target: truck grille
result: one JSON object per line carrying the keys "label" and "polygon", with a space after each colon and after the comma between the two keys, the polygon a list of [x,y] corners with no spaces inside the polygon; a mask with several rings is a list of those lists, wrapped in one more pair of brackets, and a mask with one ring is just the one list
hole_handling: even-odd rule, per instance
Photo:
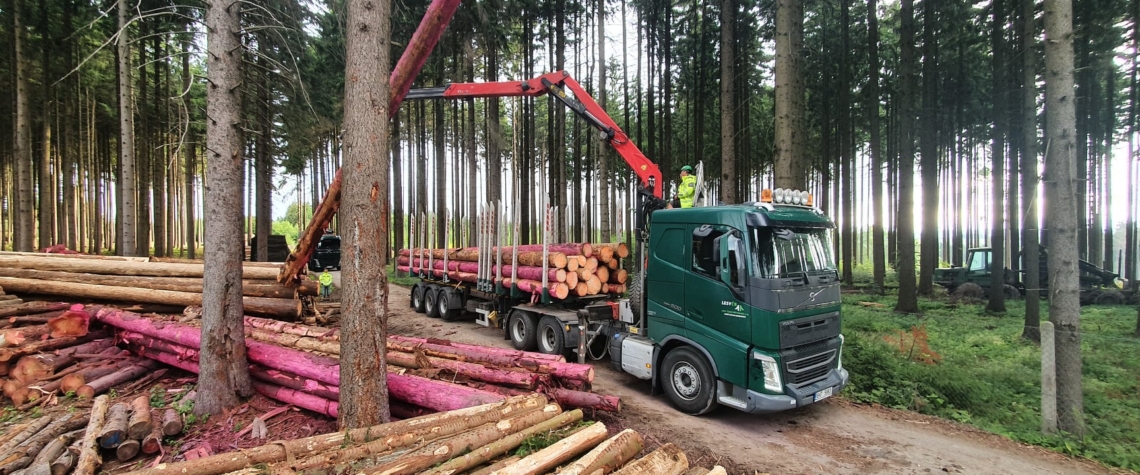
{"label": "truck grille", "polygon": [[799,386],[810,384],[825,378],[831,370],[837,368],[841,341],[836,337],[825,340],[781,351],[781,356],[783,363],[783,377],[786,385]]}
{"label": "truck grille", "polygon": [[838,350],[828,350],[828,351],[786,363],[786,370],[789,376],[788,383],[796,385],[806,383],[813,382],[824,377],[830,371],[831,367],[830,363],[834,360]]}
{"label": "truck grille", "polygon": [[791,348],[815,342],[838,336],[841,332],[839,312],[833,312],[828,314],[818,315],[779,322],[779,329],[780,345],[782,349]]}

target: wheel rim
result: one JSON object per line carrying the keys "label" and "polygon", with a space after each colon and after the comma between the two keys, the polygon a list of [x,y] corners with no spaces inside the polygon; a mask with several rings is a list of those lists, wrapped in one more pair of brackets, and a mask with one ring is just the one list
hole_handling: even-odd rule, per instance
{"label": "wheel rim", "polygon": [[426,311],[430,314],[434,311],[435,307],[435,300],[429,292],[425,299],[425,307]]}
{"label": "wheel rim", "polygon": [[699,374],[696,369],[690,364],[686,362],[680,362],[674,366],[672,373],[672,381],[674,389],[678,396],[683,399],[689,401],[694,400],[701,391],[701,382]]}
{"label": "wheel rim", "polygon": [[512,320],[511,327],[511,333],[512,339],[516,342],[522,343],[525,342],[526,325],[523,319],[524,317],[520,315],[516,315]]}
{"label": "wheel rim", "polygon": [[418,287],[417,286],[416,290],[412,293],[413,303],[416,307],[422,306],[423,292],[422,288]]}
{"label": "wheel rim", "polygon": [[546,325],[542,330],[541,338],[539,340],[543,350],[546,352],[554,352],[557,341],[556,340],[555,328]]}

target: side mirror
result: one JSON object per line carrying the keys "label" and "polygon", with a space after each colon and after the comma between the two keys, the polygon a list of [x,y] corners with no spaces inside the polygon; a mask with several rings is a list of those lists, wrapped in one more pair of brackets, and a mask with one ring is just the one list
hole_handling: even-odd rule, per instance
{"label": "side mirror", "polygon": [[718,267],[720,280],[731,288],[737,290],[743,287],[744,271],[744,260],[741,255],[740,239],[732,234],[726,234],[716,238],[716,244],[719,251],[719,258],[720,264]]}

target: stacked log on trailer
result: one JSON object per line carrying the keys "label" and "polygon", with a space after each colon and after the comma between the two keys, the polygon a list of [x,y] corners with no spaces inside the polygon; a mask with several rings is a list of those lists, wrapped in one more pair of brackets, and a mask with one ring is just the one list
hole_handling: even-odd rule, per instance
{"label": "stacked log on trailer", "polygon": [[[553,299],[609,294],[619,295],[625,292],[628,274],[620,261],[629,256],[628,246],[623,243],[594,244],[586,243],[548,244],[544,260],[543,245],[523,245],[491,249],[492,262],[489,267],[496,284],[531,294],[543,294],[543,273],[546,277],[546,293]],[[414,274],[428,274],[435,278],[443,278],[446,272],[447,279],[463,282],[478,283],[482,254],[478,248],[429,249],[402,249],[397,259],[397,271]]]}
{"label": "stacked log on trailer", "polygon": [[[315,470],[351,471],[366,474],[411,474],[450,475],[462,473],[488,473],[496,475],[525,475],[557,472],[564,475],[607,474],[631,475],[648,473],[674,475],[689,473],[720,475],[726,471],[717,465],[712,470],[691,467],[685,453],[672,443],[650,450],[640,433],[629,429],[612,434],[602,422],[584,422],[582,410],[565,411],[541,395],[527,395],[508,398],[502,401],[374,426],[286,441],[279,441],[258,447],[129,472],[134,475],[159,475],[173,473],[188,475],[214,475],[238,473],[256,466],[259,473],[303,473]],[[544,448],[531,447],[540,438],[548,442]]]}
{"label": "stacked log on trailer", "polygon": [[[0,286],[25,296],[32,295],[122,303],[175,305],[183,307],[201,305],[202,295],[203,262],[197,261],[69,254],[19,253],[0,252]],[[303,308],[299,296],[317,296],[318,288],[314,281],[306,281],[294,288],[276,282],[278,266],[262,263],[245,263],[243,273],[244,308],[248,313],[282,319],[297,320],[301,317]]]}

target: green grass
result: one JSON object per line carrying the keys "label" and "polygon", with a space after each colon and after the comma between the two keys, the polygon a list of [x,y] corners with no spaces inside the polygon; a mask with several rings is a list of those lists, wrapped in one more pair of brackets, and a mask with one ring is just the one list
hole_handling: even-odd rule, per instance
{"label": "green grass", "polygon": [[[857,294],[844,295],[844,332],[847,338],[843,362],[852,375],[847,397],[859,402],[869,402],[949,418],[1021,441],[1135,470],[1140,466],[1140,340],[1131,336],[1136,324],[1136,308],[1131,306],[1091,306],[1082,308],[1083,387],[1086,430],[1084,438],[1070,435],[1045,436],[1040,433],[1040,347],[1022,338],[1024,301],[1009,302],[1007,315],[986,314],[983,303],[956,304],[941,300],[919,299],[923,316],[895,314],[892,310],[897,298]],[[914,327],[925,329],[928,348],[941,358],[934,365],[921,362],[919,346],[912,349],[913,333]],[[1047,319],[1047,302],[1042,301],[1042,318]],[[879,303],[882,307],[860,305],[860,301]],[[898,344],[901,330],[903,345]]]}
{"label": "green grass", "polygon": [[394,265],[389,265],[387,269],[388,280],[389,284],[394,284],[404,286],[411,286],[420,281],[417,277],[401,276],[396,271]]}

